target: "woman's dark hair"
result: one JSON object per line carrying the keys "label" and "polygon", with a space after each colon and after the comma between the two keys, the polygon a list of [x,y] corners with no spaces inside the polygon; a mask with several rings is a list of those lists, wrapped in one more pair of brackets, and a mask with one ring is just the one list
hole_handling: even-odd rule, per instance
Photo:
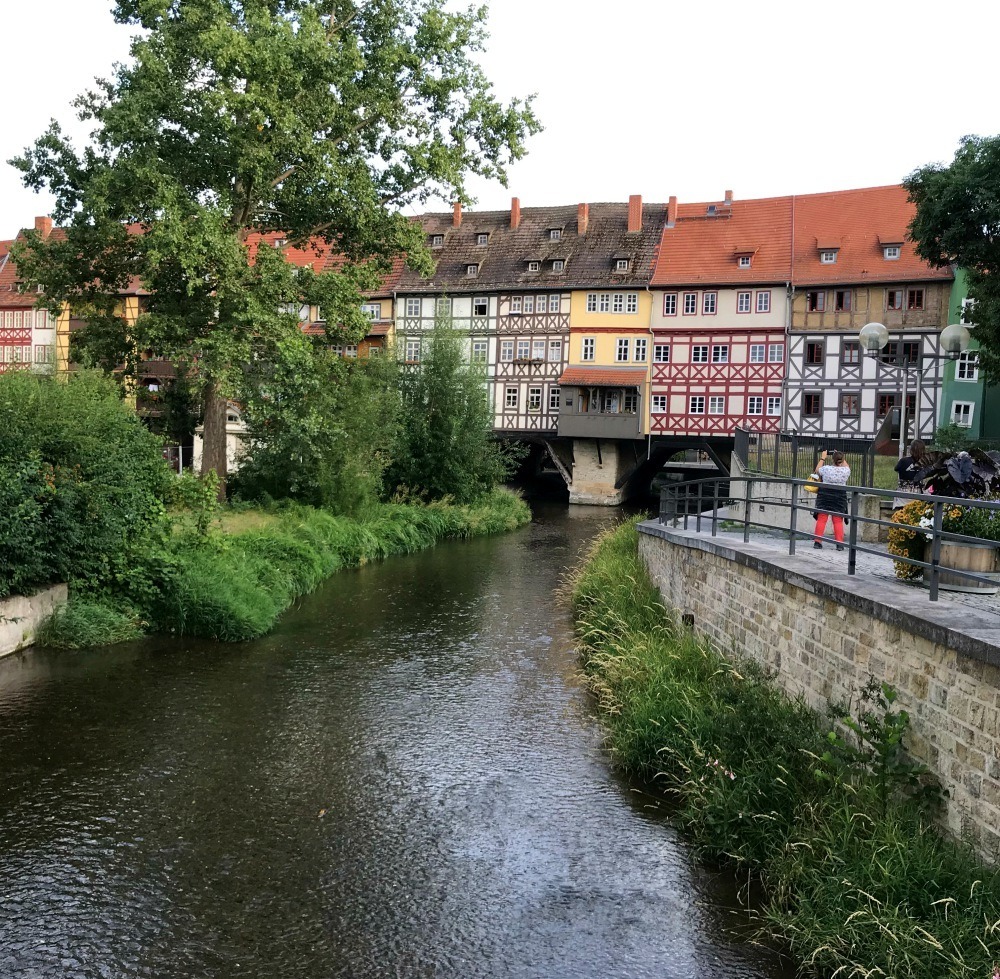
{"label": "woman's dark hair", "polygon": [[833,461],[835,465],[840,465],[845,461],[845,456],[843,452],[836,449],[833,454]]}
{"label": "woman's dark hair", "polygon": [[920,462],[924,457],[926,453],[925,446],[922,440],[918,439],[914,439],[911,443],[910,448],[910,455],[916,462]]}

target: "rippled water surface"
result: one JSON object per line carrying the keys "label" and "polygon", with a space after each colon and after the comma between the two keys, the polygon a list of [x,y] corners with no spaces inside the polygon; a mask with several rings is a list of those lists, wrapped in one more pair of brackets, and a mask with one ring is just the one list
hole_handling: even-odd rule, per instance
{"label": "rippled water surface", "polygon": [[0,660],[0,977],[252,977],[290,979],[337,977],[518,977],[685,977],[737,979],[789,977],[771,955],[731,937],[728,887],[692,860],[651,800],[616,778],[600,745],[600,731],[578,679],[567,613],[553,597],[561,574],[615,514],[591,508],[541,507],[532,526],[501,538],[455,544],[338,576],[287,615],[274,635],[239,647],[168,640],[81,654],[33,652]]}

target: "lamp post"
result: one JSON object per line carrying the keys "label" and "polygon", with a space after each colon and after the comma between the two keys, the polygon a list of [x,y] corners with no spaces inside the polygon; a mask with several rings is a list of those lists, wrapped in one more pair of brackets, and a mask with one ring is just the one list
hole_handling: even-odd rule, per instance
{"label": "lamp post", "polygon": [[[915,370],[917,374],[915,413],[916,422],[915,431],[919,437],[919,420],[921,391],[923,374],[926,369],[919,358],[915,364],[902,363],[882,365],[902,371],[902,402],[900,408],[899,457],[903,458],[906,435],[906,407],[908,375],[911,370]],[[970,338],[969,330],[959,324],[950,324],[941,331],[940,338],[943,353],[922,358],[933,363],[942,358],[956,360],[967,349]],[[858,339],[867,357],[878,359],[889,340],[889,331],[882,323],[872,322],[865,325],[859,332]]]}

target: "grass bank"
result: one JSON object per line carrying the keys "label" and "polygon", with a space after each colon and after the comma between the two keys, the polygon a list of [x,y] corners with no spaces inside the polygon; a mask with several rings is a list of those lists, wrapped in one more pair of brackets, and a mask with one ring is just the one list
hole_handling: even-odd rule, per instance
{"label": "grass bank", "polygon": [[292,602],[336,572],[392,556],[420,551],[442,540],[479,536],[509,531],[531,520],[529,507],[520,497],[506,490],[497,490],[474,504],[388,504],[375,507],[364,517],[355,520],[297,504],[264,513],[246,511],[222,522],[229,532],[214,530],[204,535],[189,530],[174,535],[163,550],[151,555],[135,570],[120,595],[74,596],[64,610],[51,618],[40,633],[40,643],[68,648],[105,644],[135,638],[145,632],[194,636],[225,641],[242,641],[266,634]]}
{"label": "grass bank", "polygon": [[607,727],[608,744],[618,764],[628,773],[657,783],[676,804],[676,820],[706,857],[761,876],[768,899],[760,917],[762,930],[786,942],[805,971],[819,976],[990,979],[1000,958],[1000,872],[982,865],[972,852],[939,836],[913,790],[921,780],[898,750],[907,720],[884,696],[868,702],[860,741],[831,733],[831,720],[788,698],[750,661],[731,662],[675,622],[639,561],[634,522],[601,537],[572,583],[572,598],[584,666]]}

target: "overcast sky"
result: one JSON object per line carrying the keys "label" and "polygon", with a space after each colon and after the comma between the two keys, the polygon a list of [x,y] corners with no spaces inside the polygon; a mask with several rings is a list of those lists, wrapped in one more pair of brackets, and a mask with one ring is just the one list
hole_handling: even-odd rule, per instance
{"label": "overcast sky", "polygon": [[[999,133],[995,47],[1000,8],[989,2],[909,0],[838,0],[835,4],[798,0],[618,0],[491,0],[489,49],[481,59],[501,98],[537,93],[536,110],[546,130],[531,140],[527,157],[510,170],[510,188],[477,182],[472,186],[482,208],[506,208],[514,195],[525,206],[623,200],[640,193],[646,201],[720,199],[727,188],[742,199],[892,184],[923,163],[951,160],[961,135]],[[0,138],[0,238],[6,238],[50,209],[50,198],[26,190],[7,160],[35,140],[53,117],[74,132],[73,97],[127,56],[129,33],[110,19],[111,0],[5,0],[0,45],[5,96]]]}

